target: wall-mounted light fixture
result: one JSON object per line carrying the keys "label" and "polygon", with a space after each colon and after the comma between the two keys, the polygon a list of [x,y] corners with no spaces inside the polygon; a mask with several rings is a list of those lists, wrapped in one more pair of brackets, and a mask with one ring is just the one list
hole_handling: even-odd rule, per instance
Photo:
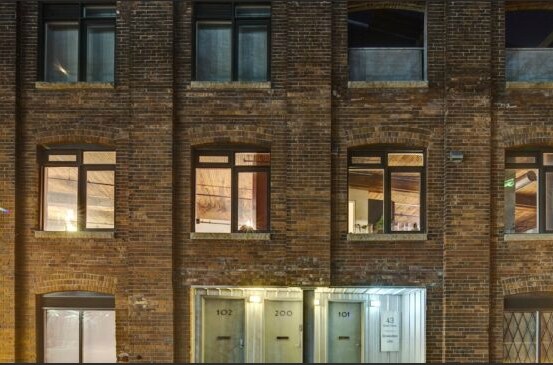
{"label": "wall-mounted light fixture", "polygon": [[320,300],[318,299],[314,299],[314,306],[319,306],[320,304]]}
{"label": "wall-mounted light fixture", "polygon": [[450,151],[448,157],[450,162],[456,163],[460,163],[464,160],[464,156],[463,152],[459,151]]}
{"label": "wall-mounted light fixture", "polygon": [[261,297],[256,295],[251,295],[253,296],[250,296],[248,301],[251,303],[261,303]]}
{"label": "wall-mounted light fixture", "polygon": [[370,307],[380,308],[379,307],[381,306],[381,302],[378,300],[371,300],[370,303]]}

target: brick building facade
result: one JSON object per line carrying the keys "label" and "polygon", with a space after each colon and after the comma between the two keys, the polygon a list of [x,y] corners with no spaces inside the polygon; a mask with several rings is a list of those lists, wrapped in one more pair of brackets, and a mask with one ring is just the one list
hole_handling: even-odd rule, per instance
{"label": "brick building facade", "polygon": [[[505,9],[520,3],[497,0],[426,0],[425,6],[425,78],[416,82],[350,82],[348,67],[348,0],[270,0],[270,80],[263,83],[218,83],[195,81],[194,1],[116,1],[115,78],[113,83],[50,83],[40,81],[41,10],[38,1],[3,1],[0,7],[0,207],[5,209],[0,218],[0,362],[32,362],[40,359],[42,335],[39,326],[41,296],[52,292],[83,291],[111,294],[115,299],[116,349],[120,361],[179,362],[194,361],[194,291],[197,287],[316,288],[321,287],[424,288],[426,297],[424,349],[425,361],[502,361],[504,357],[504,299],[511,295],[553,291],[553,235],[504,235],[505,150],[528,146],[542,149],[553,144],[553,86],[547,82],[506,82]],[[425,231],[412,235],[386,234],[375,237],[353,237],[348,230],[348,151],[359,147],[387,145],[425,150]],[[194,150],[204,146],[233,146],[247,144],[270,150],[270,235],[243,234],[201,235],[194,232]],[[115,230],[111,232],[49,232],[42,229],[40,147],[60,145],[108,145],[118,153],[115,171]],[[363,1],[368,8],[410,8],[419,3],[408,1]],[[524,6],[548,9],[550,2],[523,2]],[[463,152],[463,162],[450,161],[451,151]]]}

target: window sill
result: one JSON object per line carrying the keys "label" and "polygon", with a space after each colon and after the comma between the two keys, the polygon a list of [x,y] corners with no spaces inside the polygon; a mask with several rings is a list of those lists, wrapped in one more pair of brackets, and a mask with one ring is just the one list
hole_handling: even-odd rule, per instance
{"label": "window sill", "polygon": [[382,89],[405,88],[428,88],[428,81],[348,81],[348,88],[353,89]]}
{"label": "window sill", "polygon": [[195,240],[227,240],[246,241],[244,240],[253,241],[266,241],[271,239],[271,233],[258,233],[254,232],[250,233],[212,233],[194,232],[190,232],[190,239]]}
{"label": "window sill", "polygon": [[271,82],[246,82],[242,81],[224,82],[202,81],[192,81],[188,89],[271,89]]}
{"label": "window sill", "polygon": [[35,82],[35,89],[42,90],[76,90],[74,89],[83,90],[110,90],[114,89],[114,83],[84,82],[76,82],[72,83],[58,82]]}
{"label": "window sill", "polygon": [[522,81],[509,81],[511,82],[506,82],[506,88],[509,89],[553,89],[553,81],[536,81],[532,82]]}
{"label": "window sill", "polygon": [[545,233],[547,234],[541,233],[542,234],[534,233],[524,233],[520,234],[505,234],[504,237],[504,241],[506,242],[523,241],[553,241],[553,234],[551,233]]}
{"label": "window sill", "polygon": [[428,239],[426,233],[401,233],[379,234],[348,233],[347,237],[347,241],[371,241],[383,242],[388,241],[392,242],[411,241],[425,241]]}
{"label": "window sill", "polygon": [[116,236],[114,231],[78,231],[74,232],[70,231],[34,231],[35,238],[52,238],[75,239],[112,239]]}

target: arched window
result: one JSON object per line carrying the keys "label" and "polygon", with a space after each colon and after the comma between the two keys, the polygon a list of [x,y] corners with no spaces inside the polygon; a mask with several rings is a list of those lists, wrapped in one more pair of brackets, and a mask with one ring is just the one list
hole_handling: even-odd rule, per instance
{"label": "arched window", "polygon": [[106,147],[94,145],[63,145],[61,146],[47,146],[40,149],[40,159],[42,180],[42,228],[46,231],[114,230],[115,196],[115,174],[116,152]]}
{"label": "arched window", "polygon": [[195,170],[195,216],[194,232],[220,233],[241,232],[269,232],[270,168],[270,151],[260,148],[254,148],[241,147],[237,148],[204,148],[196,150],[194,154]]}
{"label": "arched window", "polygon": [[418,149],[413,149],[384,147],[382,148],[356,149],[350,151],[348,158],[348,233],[384,233],[425,232],[425,151]]}
{"label": "arched window", "polygon": [[43,295],[40,299],[40,316],[39,321],[41,329],[39,333],[39,348],[42,349],[38,360],[47,363],[113,363],[117,361],[116,355],[115,314],[115,300],[113,295],[91,292],[72,291],[70,292],[56,292]]}
{"label": "arched window", "polygon": [[424,67],[425,31],[425,2],[415,2],[411,7],[376,7],[370,2],[351,1],[348,7],[348,29],[349,69],[350,81],[404,81],[423,80],[425,76]]}
{"label": "arched window", "polygon": [[553,70],[552,66],[553,52],[553,6],[542,3],[540,7],[530,2],[512,2],[507,4],[505,18],[506,73],[506,81],[553,81]]}

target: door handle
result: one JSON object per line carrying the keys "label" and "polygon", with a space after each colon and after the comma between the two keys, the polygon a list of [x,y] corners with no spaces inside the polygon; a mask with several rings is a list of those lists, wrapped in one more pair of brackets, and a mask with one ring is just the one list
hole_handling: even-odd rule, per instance
{"label": "door handle", "polygon": [[240,338],[239,344],[241,349],[245,348],[244,347],[244,342],[243,338]]}
{"label": "door handle", "polygon": [[303,329],[301,323],[299,326],[299,339],[297,347],[301,349],[303,346],[303,336],[302,331]]}

